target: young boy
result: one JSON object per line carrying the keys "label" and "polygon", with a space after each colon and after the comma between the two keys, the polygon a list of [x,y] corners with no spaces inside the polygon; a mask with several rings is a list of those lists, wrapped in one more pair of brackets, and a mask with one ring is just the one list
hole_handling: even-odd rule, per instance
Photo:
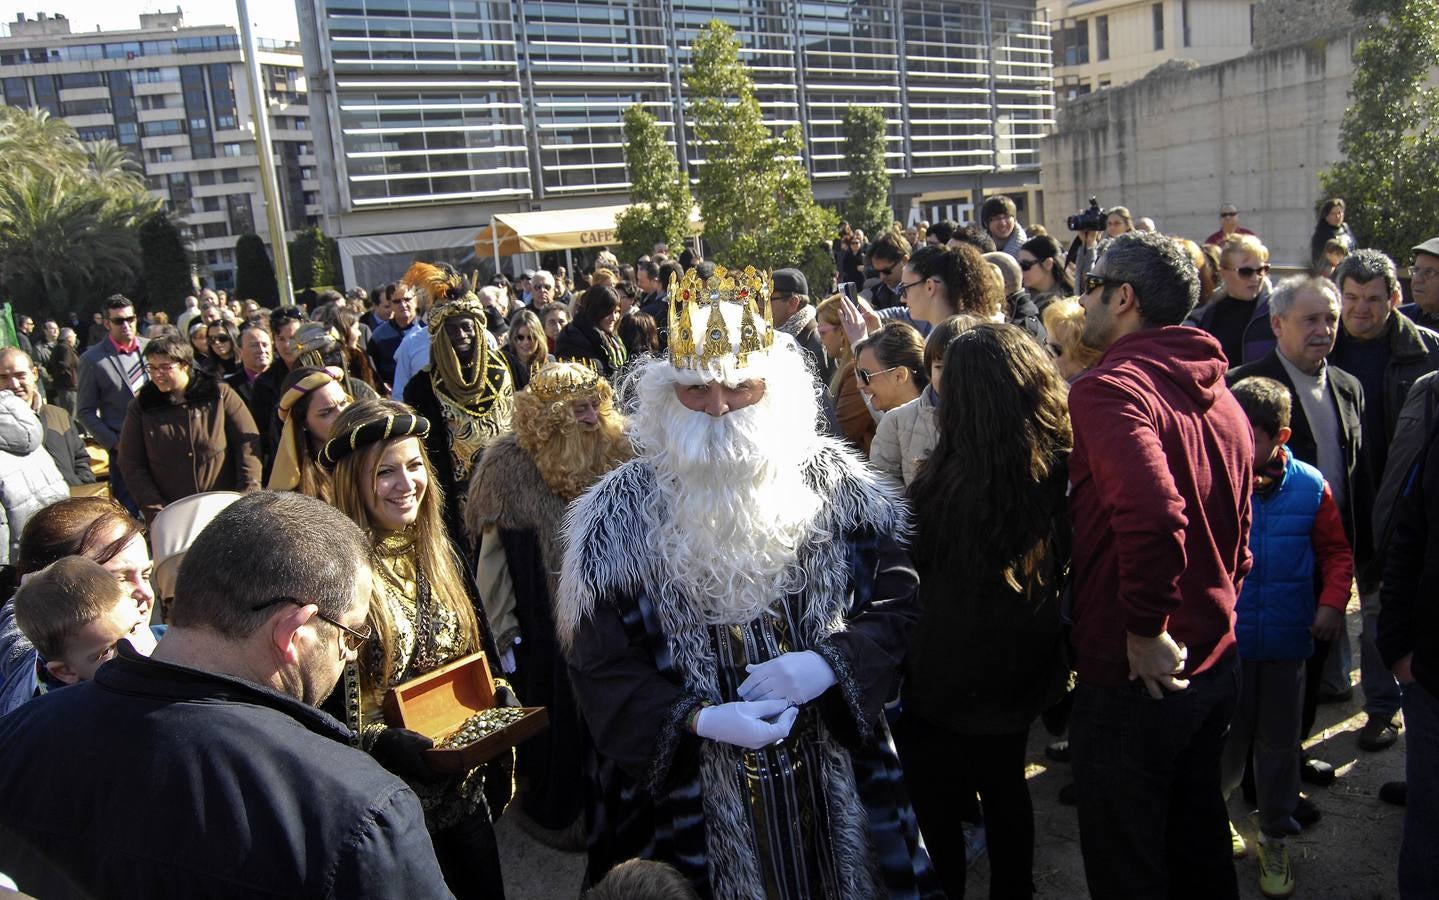
{"label": "young boy", "polygon": [[[1249,544],[1254,566],[1244,580],[1237,603],[1235,632],[1242,666],[1242,686],[1221,762],[1222,785],[1226,799],[1240,782],[1251,749],[1259,812],[1260,889],[1266,897],[1288,897],[1296,888],[1284,840],[1301,829],[1292,817],[1299,791],[1301,722],[1305,661],[1313,653],[1313,636],[1337,633],[1350,595],[1354,561],[1331,489],[1317,469],[1292,457],[1287,450],[1292,400],[1286,387],[1271,378],[1253,377],[1240,381],[1231,389],[1252,426],[1255,448],[1255,476]],[[1236,857],[1245,854],[1245,843],[1230,823]],[[1316,610],[1315,583],[1322,585]]]}
{"label": "young boy", "polygon": [[119,642],[128,638],[139,652],[148,655],[155,645],[155,637],[135,600],[103,566],[85,557],[71,556],[57,561],[26,579],[12,601],[17,626],[33,645],[37,655],[35,693],[91,679],[99,666],[114,656]]}

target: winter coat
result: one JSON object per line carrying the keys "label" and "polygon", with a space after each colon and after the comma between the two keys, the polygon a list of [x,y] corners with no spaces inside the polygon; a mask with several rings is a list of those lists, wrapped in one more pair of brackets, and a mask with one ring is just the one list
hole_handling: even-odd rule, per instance
{"label": "winter coat", "polygon": [[886,412],[878,425],[869,453],[869,461],[874,468],[910,485],[918,473],[919,465],[930,455],[938,441],[937,405],[938,399],[931,384],[917,398]]}
{"label": "winter coat", "polygon": [[[1266,279],[1259,293],[1252,302],[1253,308],[1242,335],[1242,350],[1240,359],[1227,361],[1231,368],[1255,362],[1274,350],[1277,344],[1270,322],[1269,306],[1270,284]],[[1222,287],[1204,305],[1194,309],[1184,323],[1213,334],[1213,322],[1219,302],[1228,297]]]}
{"label": "winter coat", "polygon": [[1223,382],[1227,364],[1217,340],[1195,328],[1172,326],[1126,334],[1111,345],[1097,366],[1077,379],[1068,393],[1075,445],[1070,460],[1070,509],[1073,526],[1074,642],[1078,676],[1096,685],[1122,687],[1130,684],[1125,633],[1153,637],[1164,631],[1188,647],[1187,675],[1205,672],[1230,655],[1234,641],[1232,618],[1238,587],[1251,562],[1247,546],[1254,449],[1249,421]]}
{"label": "winter coat", "polygon": [[[1394,434],[1403,408],[1411,388],[1422,376],[1439,369],[1439,334],[1416,324],[1405,316],[1391,314],[1384,335],[1375,339],[1388,341],[1388,359],[1384,372],[1381,396],[1365,396],[1366,405],[1381,402],[1384,413],[1385,434],[1382,440],[1365,441],[1372,447],[1379,447],[1369,456],[1377,478],[1381,478],[1385,470],[1389,440]],[[1341,326],[1331,358],[1342,353],[1344,344],[1354,341]]]}
{"label": "winter coat", "polygon": [[1321,221],[1317,226],[1311,238],[1310,256],[1311,260],[1311,272],[1322,273],[1328,267],[1324,255],[1324,246],[1331,240],[1337,240],[1345,245],[1348,253],[1352,253],[1359,245],[1347,222],[1336,227],[1331,225],[1326,221]]}
{"label": "winter coat", "polygon": [[855,362],[847,362],[831,382],[829,395],[833,398],[836,418],[842,437],[868,457],[877,429],[877,424],[859,390],[855,374]]}
{"label": "winter coat", "polygon": [[45,403],[38,412],[45,429],[43,443],[67,484],[73,486],[96,483],[96,479],[90,465],[90,457],[83,440],[80,436],[69,413],[57,406]]}
{"label": "winter coat", "polygon": [[11,392],[4,391],[0,393],[0,564],[11,564],[16,559],[23,527],[30,517],[45,507],[69,497],[69,489],[54,460],[44,448],[44,427],[29,405]]}
{"label": "winter coat", "polygon": [[145,385],[131,404],[121,433],[119,460],[125,481],[148,523],[167,504],[192,494],[220,490],[251,492],[261,488],[260,437],[253,418],[238,395],[206,373],[193,371],[182,403],[177,404],[152,384]]}
{"label": "winter coat", "polygon": [[1,869],[39,897],[307,897],[316,898],[449,898],[415,794],[362,751],[348,746],[349,730],[331,717],[297,699],[243,679],[146,659],[122,642],[117,658],[102,665],[93,680],[47,693],[0,720],[0,797]]}
{"label": "winter coat", "polygon": [[597,327],[578,321],[569,322],[557,337],[552,352],[557,361],[576,362],[588,365],[609,381],[613,382],[615,375],[627,359],[627,353],[618,338],[613,335],[605,335]]}
{"label": "winter coat", "polygon": [[1431,426],[1402,485],[1394,507],[1394,518],[1383,553],[1384,564],[1376,645],[1386,667],[1390,667],[1407,655],[1412,654],[1411,671],[1416,681],[1433,695],[1439,695],[1439,440],[1435,440],[1436,429]]}
{"label": "winter coat", "polygon": [[1320,471],[1286,453],[1285,469],[1280,483],[1265,493],[1255,492],[1252,499],[1252,519],[1249,541],[1254,566],[1245,578],[1236,606],[1236,640],[1241,659],[1251,661],[1308,659],[1314,648],[1310,629],[1315,617],[1315,575],[1321,575],[1323,586],[1318,602],[1343,612],[1348,601],[1353,572],[1353,557],[1336,504]]}

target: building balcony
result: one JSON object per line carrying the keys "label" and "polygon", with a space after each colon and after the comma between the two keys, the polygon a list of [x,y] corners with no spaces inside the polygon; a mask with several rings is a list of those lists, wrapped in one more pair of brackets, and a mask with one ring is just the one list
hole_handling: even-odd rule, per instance
{"label": "building balcony", "polygon": [[170,135],[141,136],[141,147],[147,150],[151,149],[188,147],[191,139],[185,134]]}
{"label": "building balcony", "polygon": [[61,102],[104,99],[110,99],[110,88],[103,86],[95,87],[61,89],[58,96]]}
{"label": "building balcony", "polygon": [[140,109],[136,111],[137,120],[142,123],[147,122],[171,120],[182,120],[186,118],[185,111],[181,106],[156,109]]}
{"label": "building balcony", "polygon": [[182,94],[181,82],[176,81],[144,82],[137,82],[132,85],[135,96],[149,96],[171,94]]}
{"label": "building balcony", "polygon": [[97,113],[95,114],[66,116],[64,120],[77,130],[88,127],[114,125],[114,116],[109,113]]}

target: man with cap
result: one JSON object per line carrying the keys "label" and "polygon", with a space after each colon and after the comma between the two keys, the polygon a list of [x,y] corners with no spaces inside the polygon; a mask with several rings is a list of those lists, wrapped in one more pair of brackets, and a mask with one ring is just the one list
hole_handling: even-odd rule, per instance
{"label": "man with cap", "polygon": [[815,308],[810,302],[807,279],[803,272],[794,268],[785,268],[774,271],[772,279],[772,290],[769,302],[775,329],[792,337],[804,352],[812,370],[827,384],[833,375],[834,362],[827,357],[818,334]]}
{"label": "man with cap", "polygon": [[1435,237],[1413,247],[1414,259],[1411,269],[1411,291],[1414,301],[1400,307],[1400,312],[1419,325],[1439,331],[1439,237]]}
{"label": "man with cap", "polygon": [[402,283],[416,294],[428,296],[430,311],[428,329],[431,339],[430,362],[406,383],[403,400],[433,424],[425,440],[426,450],[445,499],[445,521],[453,540],[463,548],[463,504],[470,472],[481,451],[497,437],[510,431],[515,395],[505,356],[492,350],[485,339],[486,316],[483,305],[468,282],[451,267],[417,262],[406,273]]}
{"label": "man with cap", "polygon": [[596,795],[590,821],[588,882],[635,855],[673,864],[702,897],[942,897],[908,802],[882,710],[919,616],[917,577],[899,540],[908,520],[904,501],[855,452],[817,431],[817,397],[801,354],[768,321],[770,279],[752,269],[731,273],[717,266],[707,277],[691,269],[671,292],[669,355],[639,357],[626,379],[628,430],[637,456],[605,475],[569,507],[555,613],[557,638],[569,664],[572,688],[594,740]]}

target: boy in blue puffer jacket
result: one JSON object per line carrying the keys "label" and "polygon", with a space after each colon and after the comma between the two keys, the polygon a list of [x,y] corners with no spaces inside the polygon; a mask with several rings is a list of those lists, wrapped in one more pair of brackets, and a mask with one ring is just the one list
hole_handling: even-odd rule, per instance
{"label": "boy in blue puffer jacket", "polygon": [[[1233,385],[1232,392],[1251,423],[1255,448],[1255,476],[1249,546],[1255,562],[1243,582],[1236,606],[1236,638],[1242,666],[1241,690],[1222,758],[1222,785],[1226,798],[1240,782],[1251,746],[1261,832],[1259,850],[1261,891],[1268,897],[1289,897],[1295,885],[1283,839],[1301,829],[1292,816],[1299,791],[1301,723],[1305,662],[1313,652],[1313,637],[1330,639],[1340,631],[1353,577],[1353,559],[1339,511],[1326,481],[1317,469],[1292,457],[1284,446],[1289,437],[1292,400],[1286,387],[1274,379],[1252,376]],[[1231,823],[1236,857],[1244,854],[1244,843]]]}

